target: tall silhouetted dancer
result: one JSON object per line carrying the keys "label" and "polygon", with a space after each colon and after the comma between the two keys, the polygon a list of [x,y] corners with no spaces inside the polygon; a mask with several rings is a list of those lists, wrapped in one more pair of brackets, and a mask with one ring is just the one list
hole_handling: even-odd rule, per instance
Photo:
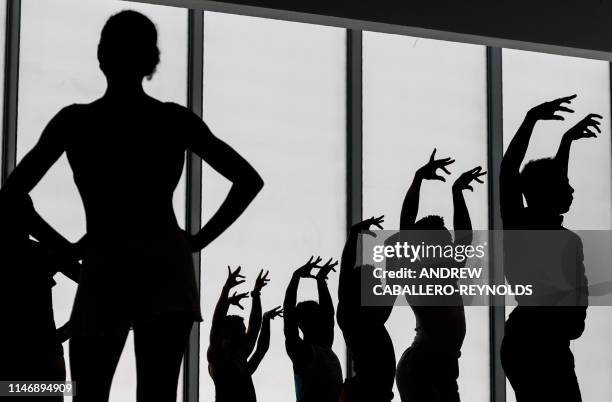
{"label": "tall silhouetted dancer", "polygon": [[227,315],[229,307],[233,305],[243,309],[240,303],[242,299],[247,298],[250,293],[239,293],[235,292],[230,296],[231,289],[244,282],[244,277],[240,273],[240,266],[233,273],[228,266],[228,278],[223,288],[213,316],[208,353],[209,371],[214,382],[216,394],[216,402],[256,402],[256,395],[252,377],[269,348],[270,338],[270,321],[283,313],[280,306],[265,313],[262,321],[261,290],[269,281],[267,272],[260,271],[251,294],[252,304],[248,329],[246,329],[242,317],[233,315]]}
{"label": "tall silhouetted dancer", "polygon": [[[312,257],[306,264],[296,270],[293,274],[285,294],[284,307],[284,329],[286,350],[293,364],[296,398],[296,402],[338,402],[340,394],[342,381],[342,373],[339,361],[332,349],[334,334],[334,307],[327,285],[327,277],[337,264],[331,259],[322,265],[318,265],[321,261],[321,257]],[[311,300],[303,301],[296,305],[299,282],[304,278],[312,278],[316,280],[319,298],[318,302]],[[316,275],[311,274],[315,267],[319,269]],[[303,337],[299,337],[301,330]]]}
{"label": "tall silhouetted dancer", "polygon": [[[466,329],[463,301],[460,295],[456,294],[452,296],[443,296],[444,300],[436,300],[434,305],[427,305],[412,299],[412,296],[405,296],[416,317],[416,336],[412,344],[403,354],[398,364],[396,375],[398,389],[403,402],[458,402],[460,399],[457,382],[459,371],[458,361]],[[486,174],[479,166],[462,174],[452,185],[452,195],[454,207],[454,216],[453,221],[455,233],[454,241],[441,216],[430,215],[417,220],[421,183],[425,180],[435,180],[446,181],[444,177],[437,173],[440,168],[445,174],[450,174],[446,167],[454,162],[452,158],[435,159],[435,148],[429,161],[417,171],[403,203],[400,219],[400,231],[411,231],[407,235],[401,234],[402,240],[410,240],[410,244],[419,244],[424,240],[425,244],[442,245],[469,245],[472,241],[472,228],[470,216],[463,194],[466,189],[473,191],[472,182],[482,183],[480,177]],[[462,264],[452,259],[421,258],[419,267],[458,267]],[[447,284],[457,286],[456,280],[451,280]]]}
{"label": "tall silhouetted dancer", "polygon": [[369,266],[358,266],[358,242],[360,233],[369,233],[372,226],[382,229],[383,216],[377,218],[373,217],[354,225],[351,229],[343,251],[340,271],[339,290],[339,300],[337,316],[338,323],[342,331],[347,346],[351,353],[355,375],[345,381],[343,392],[343,402],[390,402],[393,398],[392,388],[395,376],[395,370],[396,360],[392,341],[386,328],[385,324],[391,313],[395,297],[387,304],[383,306],[362,306],[361,296],[362,278],[374,277],[369,272],[364,275],[363,270],[373,268]]}
{"label": "tall silhouetted dancer", "polygon": [[[78,281],[80,268],[69,242],[56,232],[41,219],[35,211],[31,199],[27,196],[4,200],[0,205],[0,242],[2,249],[0,256],[0,314],[5,322],[0,337],[0,381],[65,381],[66,372],[61,342],[68,336],[69,323],[56,331],[52,302],[52,288],[55,283],[53,278],[56,273],[60,272],[74,281]],[[62,401],[62,396],[42,398],[49,401]],[[21,397],[17,400],[42,400],[38,398]]]}
{"label": "tall silhouetted dancer", "polygon": [[[534,285],[534,297],[516,297],[518,305],[512,312],[507,322],[501,353],[502,364],[519,402],[544,401],[581,401],[581,396],[574,368],[574,361],[569,342],[579,337],[584,329],[588,292],[580,237],[562,227],[563,214],[569,210],[573,199],[573,190],[567,177],[568,159],[572,142],[580,138],[595,137],[595,131],[600,132],[598,120],[600,115],[590,114],[564,134],[556,158],[531,161],[519,172],[526,153],[533,130],[537,122],[544,120],[565,120],[559,113],[573,111],[566,106],[577,96],[573,95],[544,103],[531,109],[509,145],[501,165],[500,179],[501,193],[501,210],[504,229],[504,256],[505,266],[516,266],[512,270],[506,269],[506,278],[510,284],[528,281]],[[523,230],[523,234],[515,239],[525,238],[531,229],[557,231],[566,235],[560,238],[551,232],[544,241],[539,241],[536,249],[530,253],[512,248],[507,239],[510,230]],[[561,277],[563,282],[574,283],[573,289],[566,291],[574,301],[569,305],[553,293],[556,283],[561,283],[554,277]],[[557,238],[563,240],[565,245],[552,248]],[[528,206],[523,205],[523,195]]]}
{"label": "tall silhouetted dancer", "polygon": [[[175,401],[181,360],[191,328],[201,317],[191,252],[201,250],[229,227],[244,211],[262,187],[263,181],[249,163],[222,141],[214,136],[203,121],[184,107],[156,100],[144,93],[142,81],[153,74],[159,60],[156,28],[148,18],[134,11],[123,11],[111,17],[103,28],[98,48],[99,65],[107,80],[107,89],[102,97],[88,104],[73,104],[62,109],[46,127],[38,143],[23,159],[2,189],[4,193],[27,194],[65,152],[84,205],[87,227],[84,255],[84,267],[72,312],[73,336],[70,342],[70,360],[73,379],[79,383],[75,401],[108,401],[112,378],[130,328],[134,330],[138,401]],[[172,206],[172,196],[180,177],[187,149],[192,151],[234,184],[218,210],[196,235],[187,234],[179,228]]]}

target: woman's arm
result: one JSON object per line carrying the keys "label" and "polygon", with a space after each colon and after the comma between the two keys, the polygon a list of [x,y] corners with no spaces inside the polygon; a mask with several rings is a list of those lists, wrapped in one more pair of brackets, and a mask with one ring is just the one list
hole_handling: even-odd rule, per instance
{"label": "woman's arm", "polygon": [[204,248],[214,240],[235,222],[238,217],[243,213],[263,187],[263,180],[255,170],[245,159],[226,143],[213,135],[213,134],[204,122],[192,113],[188,111],[189,115],[185,117],[190,121],[187,132],[187,148],[199,156],[214,169],[233,184],[226,198],[218,209],[204,226],[190,239],[192,250],[198,251]]}
{"label": "woman's arm", "polygon": [[42,246],[48,250],[53,259],[53,264],[57,265],[58,271],[78,284],[81,270],[81,265],[78,261],[77,249],[75,245],[71,243],[47,223],[39,214],[34,211],[32,218],[30,234],[39,241]]}
{"label": "woman's arm", "polygon": [[10,197],[28,194],[42,178],[50,168],[60,157],[66,149],[68,133],[67,132],[67,122],[70,118],[69,116],[71,107],[66,107],[56,114],[44,129],[38,142],[23,158],[8,178],[6,182],[0,190],[0,197]]}

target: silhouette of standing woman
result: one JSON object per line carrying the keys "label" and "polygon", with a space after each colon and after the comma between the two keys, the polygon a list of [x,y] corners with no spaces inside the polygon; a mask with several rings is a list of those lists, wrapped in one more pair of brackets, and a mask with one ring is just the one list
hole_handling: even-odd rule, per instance
{"label": "silhouette of standing woman", "polygon": [[[84,266],[72,313],[73,337],[70,342],[70,359],[72,378],[78,385],[75,401],[107,401],[113,376],[130,328],[134,330],[138,401],[175,401],[181,359],[194,321],[202,321],[191,253],[203,249],[226,229],[240,216],[263,186],[262,180],[250,164],[226,144],[214,136],[202,120],[182,106],[158,101],[144,93],[142,81],[153,74],[159,59],[156,28],[148,18],[134,11],[124,11],[110,17],[103,29],[98,49],[99,66],[107,79],[107,90],[102,97],[89,104],[73,104],[62,109],[49,123],[36,146],[26,155],[3,188],[3,193],[16,195],[28,193],[65,151],[84,205],[87,224],[87,235],[83,245]],[[179,228],[172,206],[172,196],[181,175],[186,150],[192,151],[234,184],[218,210],[196,235],[188,235]]]}

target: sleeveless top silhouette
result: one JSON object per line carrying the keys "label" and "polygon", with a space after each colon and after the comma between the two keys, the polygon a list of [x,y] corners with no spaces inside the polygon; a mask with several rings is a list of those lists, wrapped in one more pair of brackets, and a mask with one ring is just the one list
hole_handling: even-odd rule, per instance
{"label": "sleeveless top silhouette", "polygon": [[[116,327],[123,327],[139,317],[174,312],[188,313],[196,320],[201,321],[201,316],[192,256],[186,237],[178,225],[172,206],[173,193],[181,175],[189,135],[198,132],[199,118],[182,106],[170,103],[163,103],[148,97],[135,104],[116,105],[103,98],[88,104],[67,106],[49,124],[52,129],[45,135],[57,135],[65,149],[75,182],[83,202],[87,224],[87,236],[84,248],[83,268],[71,317],[74,333],[111,331]],[[40,141],[46,141],[44,133]]]}
{"label": "sleeveless top silhouette", "polygon": [[297,400],[297,402],[335,402],[339,401],[342,385],[342,373],[340,364],[338,358],[331,348],[326,348],[312,343],[308,344],[311,350],[311,360],[307,366],[297,370],[294,376]]}

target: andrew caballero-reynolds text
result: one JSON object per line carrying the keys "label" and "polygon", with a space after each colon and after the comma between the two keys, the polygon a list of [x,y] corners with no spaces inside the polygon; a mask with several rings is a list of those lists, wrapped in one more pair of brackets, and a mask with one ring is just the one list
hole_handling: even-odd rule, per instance
{"label": "andrew caballero-reynolds text", "polygon": [[[494,284],[488,283],[486,272],[483,267],[487,260],[487,242],[475,245],[449,245],[427,244],[423,241],[419,244],[412,244],[398,241],[394,244],[376,245],[371,248],[371,254],[368,259],[374,263],[371,267],[371,274],[374,280],[371,284],[370,295],[377,296],[496,296],[530,296],[533,292],[532,285],[522,285]],[[464,266],[467,262],[471,263],[470,267]]]}

